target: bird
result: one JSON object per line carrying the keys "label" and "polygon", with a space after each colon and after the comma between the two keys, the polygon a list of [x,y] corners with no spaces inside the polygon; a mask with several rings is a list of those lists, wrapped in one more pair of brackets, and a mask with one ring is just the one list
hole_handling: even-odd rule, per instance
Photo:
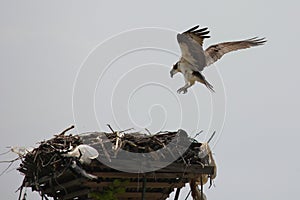
{"label": "bird", "polygon": [[98,157],[99,156],[99,152],[94,147],[84,144],[80,144],[72,149],[71,151],[66,153],[67,154],[61,154],[65,157],[73,157],[78,158],[78,159],[81,163],[90,164],[92,160]]}
{"label": "bird", "polygon": [[212,45],[207,48],[203,51],[203,42],[205,38],[210,38],[209,33],[210,32],[207,27],[203,28],[199,28],[199,24],[185,31],[177,34],[177,39],[181,52],[181,56],[178,62],[174,64],[170,72],[171,79],[176,73],[182,73],[184,77],[185,81],[185,85],[177,90],[177,93],[187,93],[188,89],[196,83],[194,82],[199,82],[205,85],[211,92],[215,92],[212,85],[207,81],[205,77],[201,72],[207,67],[211,65],[220,59],[221,59],[224,54],[234,51],[248,48],[262,45],[266,42],[265,38],[261,38],[255,37],[249,39],[229,42],[225,42]]}

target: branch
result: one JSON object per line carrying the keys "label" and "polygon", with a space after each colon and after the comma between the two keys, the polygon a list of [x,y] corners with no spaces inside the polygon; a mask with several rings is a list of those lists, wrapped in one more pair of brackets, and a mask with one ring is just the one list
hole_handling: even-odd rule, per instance
{"label": "branch", "polygon": [[202,130],[196,134],[195,135],[193,138],[194,139],[198,136],[204,131]]}
{"label": "branch", "polygon": [[115,132],[110,125],[111,124],[107,124],[107,125],[112,132],[112,133],[116,133]]}
{"label": "branch", "polygon": [[214,131],[212,135],[209,139],[207,143],[208,143],[212,140],[215,135],[216,131]]}
{"label": "branch", "polygon": [[73,125],[70,126],[70,127],[66,129],[58,135],[61,136],[63,135],[68,131],[76,127]]}
{"label": "branch", "polygon": [[11,166],[14,162],[20,159],[19,157],[17,158],[16,158],[10,161],[0,161],[0,163],[10,163],[0,174],[1,177]]}

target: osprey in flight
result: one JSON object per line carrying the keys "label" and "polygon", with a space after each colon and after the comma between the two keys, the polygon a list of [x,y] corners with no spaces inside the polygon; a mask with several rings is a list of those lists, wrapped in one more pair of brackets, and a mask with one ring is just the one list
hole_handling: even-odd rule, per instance
{"label": "osprey in flight", "polygon": [[209,33],[208,28],[204,28],[198,29],[200,25],[198,25],[182,33],[177,34],[177,40],[179,44],[181,51],[182,55],[179,61],[175,64],[170,72],[172,78],[176,73],[181,72],[184,76],[186,84],[176,92],[185,94],[188,88],[190,87],[197,81],[205,85],[209,89],[214,92],[213,87],[205,78],[201,73],[204,68],[214,63],[218,60],[225,54],[229,52],[252,47],[262,45],[266,42],[265,38],[259,38],[255,37],[250,39],[238,41],[220,43],[218,44],[212,45],[204,51],[202,46],[204,38],[211,38],[207,34]]}

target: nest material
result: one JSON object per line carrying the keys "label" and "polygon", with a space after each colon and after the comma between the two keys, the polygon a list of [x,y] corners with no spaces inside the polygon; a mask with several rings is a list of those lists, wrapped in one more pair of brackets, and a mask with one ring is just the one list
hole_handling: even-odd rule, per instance
{"label": "nest material", "polygon": [[[65,155],[79,145],[86,144],[96,149],[99,154],[98,159],[90,165],[102,165],[98,160],[105,159],[110,161],[129,153],[144,153],[147,160],[148,159],[164,162],[170,158],[178,158],[173,162],[188,165],[195,164],[203,166],[210,166],[212,158],[210,154],[200,158],[201,144],[194,140],[188,137],[187,133],[182,130],[174,132],[163,132],[153,135],[147,135],[139,133],[131,133],[115,132],[111,133],[97,132],[88,133],[77,135],[68,135],[62,134],[56,135],[51,139],[41,142],[39,146],[32,151],[27,153],[23,158],[18,170],[25,175],[22,187],[30,187],[34,190],[41,191],[43,190],[43,178],[48,177],[60,177],[67,169],[71,169],[75,173],[88,179],[93,179],[92,175],[86,173],[85,169],[90,171],[91,167],[79,162],[79,157],[69,157]],[[130,159],[135,159],[135,157],[130,154]]]}
{"label": "nest material", "polygon": [[37,182],[40,177],[48,176],[50,174],[54,174],[55,172],[62,171],[66,166],[70,165],[70,158],[65,158],[61,155],[67,152],[79,145],[82,144],[81,138],[75,134],[75,136],[71,135],[60,135],[55,135],[54,138],[50,139],[46,141],[42,141],[39,146],[32,151],[27,153],[23,158],[19,168],[17,169],[25,175],[24,181],[23,182],[23,186],[32,185],[32,183],[36,183],[34,185],[38,186]]}
{"label": "nest material", "polygon": [[[201,162],[205,165],[207,158],[205,159],[199,157],[199,148],[201,144],[195,143],[196,141],[189,138],[186,132],[182,130],[174,132],[161,132],[154,135],[148,135],[137,133],[123,134],[119,132],[111,133],[101,133],[97,132],[93,133],[89,133],[80,135],[82,139],[83,143],[88,144],[98,150],[100,160],[106,159],[107,161],[111,161],[111,159],[126,158],[131,160],[140,159],[139,154],[131,154],[134,153],[144,153],[143,156],[147,159],[164,162],[174,161],[175,157],[176,162],[180,163],[193,164]],[[191,143],[197,144],[199,145],[191,145]]]}

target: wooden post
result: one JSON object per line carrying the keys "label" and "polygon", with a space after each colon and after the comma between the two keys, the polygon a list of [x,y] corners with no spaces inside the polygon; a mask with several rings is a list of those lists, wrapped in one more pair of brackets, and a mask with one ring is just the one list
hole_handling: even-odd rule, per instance
{"label": "wooden post", "polygon": [[203,182],[202,175],[200,176],[201,178],[200,177],[201,185],[201,200],[204,200],[203,195]]}
{"label": "wooden post", "polygon": [[181,188],[177,188],[174,200],[178,200]]}
{"label": "wooden post", "polygon": [[142,192],[142,200],[145,200],[146,186],[146,176],[144,176],[143,179]]}

